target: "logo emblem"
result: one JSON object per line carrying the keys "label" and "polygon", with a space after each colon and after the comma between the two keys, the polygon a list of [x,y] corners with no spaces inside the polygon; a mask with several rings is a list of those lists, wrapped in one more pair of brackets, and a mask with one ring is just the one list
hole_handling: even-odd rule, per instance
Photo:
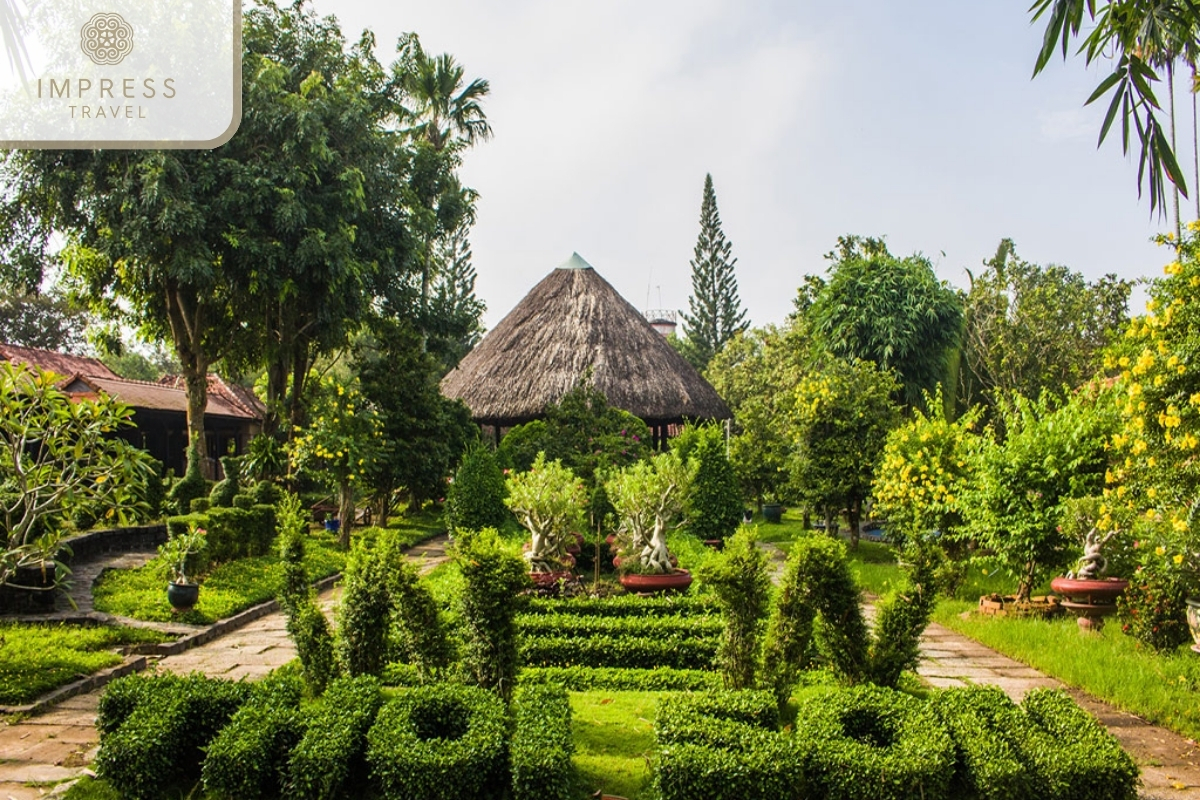
{"label": "logo emblem", "polygon": [[97,65],[118,65],[133,49],[133,29],[123,17],[116,13],[96,13],[81,29],[81,50]]}

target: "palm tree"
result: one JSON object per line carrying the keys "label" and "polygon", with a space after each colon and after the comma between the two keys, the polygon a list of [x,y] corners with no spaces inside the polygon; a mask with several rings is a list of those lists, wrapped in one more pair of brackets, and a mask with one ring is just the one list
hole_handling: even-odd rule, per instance
{"label": "palm tree", "polygon": [[[1088,64],[1102,57],[1115,59],[1116,67],[1097,87],[1087,101],[1088,105],[1110,92],[1114,92],[1100,130],[1099,143],[1104,141],[1120,113],[1122,149],[1128,155],[1132,126],[1140,142],[1138,178],[1139,194],[1145,179],[1149,189],[1151,209],[1163,211],[1168,181],[1186,197],[1186,182],[1175,155],[1174,148],[1157,116],[1162,110],[1151,85],[1160,80],[1154,68],[1167,66],[1169,79],[1173,84],[1173,64],[1180,55],[1195,47],[1196,32],[1200,26],[1200,0],[1035,0],[1030,9],[1034,22],[1046,16],[1047,25],[1040,52],[1035,63],[1034,76],[1040,73],[1058,49],[1066,59],[1071,42],[1079,37]],[[1085,16],[1095,25],[1089,32],[1081,32]]]}
{"label": "palm tree", "polygon": [[26,79],[26,68],[31,66],[30,58],[24,40],[24,19],[21,13],[17,0],[0,0],[0,39],[2,39],[10,70],[18,73],[24,83]]}
{"label": "palm tree", "polygon": [[431,57],[424,52],[415,33],[410,33],[401,39],[400,49],[406,73],[401,77],[401,89],[414,105],[408,111],[413,124],[408,130],[411,136],[424,138],[438,151],[460,143],[468,146],[491,137],[492,130],[480,103],[490,92],[490,83],[484,79],[474,79],[464,87],[464,67],[449,53]]}

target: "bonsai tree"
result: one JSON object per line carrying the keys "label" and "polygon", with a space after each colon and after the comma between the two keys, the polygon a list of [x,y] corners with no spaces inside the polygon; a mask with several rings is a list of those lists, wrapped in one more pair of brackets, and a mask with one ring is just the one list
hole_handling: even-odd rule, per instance
{"label": "bonsai tree", "polygon": [[584,525],[584,511],[587,495],[582,481],[558,460],[547,462],[545,453],[539,453],[529,471],[510,474],[507,480],[508,497],[504,501],[531,535],[531,542],[525,557],[529,564],[530,572],[543,573],[558,571],[571,562],[565,549],[569,543],[568,537]]}
{"label": "bonsai tree", "polygon": [[202,552],[207,545],[206,530],[198,527],[193,522],[187,532],[170,537],[158,550],[159,558],[167,570],[171,582],[180,585],[195,584],[195,574],[189,575],[189,563],[194,556]]}
{"label": "bonsai tree", "polygon": [[636,463],[610,476],[605,482],[606,491],[619,519],[618,539],[622,569],[655,574],[669,573],[673,570],[672,557],[667,545],[666,535],[669,528],[678,524],[683,510],[685,497],[693,476],[693,470],[674,453],[662,453],[647,462]]}
{"label": "bonsai tree", "polygon": [[[20,365],[0,364],[0,527],[5,541],[0,558],[0,585],[15,584],[18,569],[43,566],[56,560],[61,540],[74,513],[82,508],[103,508],[102,517],[118,524],[129,524],[145,506],[145,493],[153,470],[151,457],[115,436],[120,428],[130,424],[131,409],[108,396],[77,402],[56,387],[52,377]],[[65,569],[56,571],[59,578],[67,573]]]}

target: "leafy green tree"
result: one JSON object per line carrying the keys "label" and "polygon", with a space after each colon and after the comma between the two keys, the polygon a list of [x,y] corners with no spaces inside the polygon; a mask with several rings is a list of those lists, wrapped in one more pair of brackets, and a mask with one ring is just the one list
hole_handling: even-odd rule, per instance
{"label": "leafy green tree", "polygon": [[821,287],[805,315],[814,334],[826,349],[841,358],[873,361],[883,369],[895,369],[901,382],[903,403],[919,408],[925,392],[931,392],[945,378],[949,356],[957,343],[962,317],[962,302],[955,290],[937,279],[930,261],[921,255],[899,258],[889,253],[883,239],[840,236],[837,250],[825,257],[831,261],[828,281]]}
{"label": "leafy green tree", "polygon": [[733,434],[729,442],[729,459],[746,495],[755,499],[760,508],[765,494],[776,495],[788,481],[787,464],[790,445],[787,430],[791,392],[807,368],[808,347],[801,320],[794,317],[784,329],[773,327],[749,330],[732,338],[710,363],[705,375],[734,413]]}
{"label": "leafy green tree", "polygon": [[1004,239],[979,276],[974,276],[966,300],[963,341],[965,364],[960,372],[959,393],[964,407],[980,402],[991,403],[994,396],[1014,391],[1033,399],[1045,391],[1060,392],[1064,387],[1077,388],[1092,376],[1100,365],[1100,352],[1125,327],[1131,283],[1109,275],[1091,284],[1080,274],[1058,265],[1044,267],[1020,260],[1010,239]]}
{"label": "leafy green tree", "polygon": [[[1102,79],[1087,101],[1087,105],[1112,92],[1112,97],[1102,123],[1098,144],[1102,144],[1117,118],[1121,118],[1122,153],[1129,154],[1131,128],[1140,143],[1138,183],[1140,197],[1144,179],[1148,188],[1152,212],[1165,204],[1168,180],[1186,196],[1188,187],[1160,118],[1162,110],[1152,85],[1160,80],[1154,66],[1169,67],[1187,48],[1193,52],[1189,62],[1195,64],[1195,38],[1200,25],[1200,9],[1194,2],[1163,2],[1156,0],[1038,0],[1029,8],[1034,22],[1045,19],[1046,28],[1033,71],[1036,78],[1059,49],[1065,59],[1074,40],[1081,39],[1079,50],[1089,66],[1100,58],[1115,60],[1114,70]],[[1091,26],[1084,27],[1085,13]]]}
{"label": "leafy green tree", "polygon": [[[0,586],[13,581],[19,569],[57,561],[59,547],[74,514],[83,507],[94,506],[105,509],[104,518],[118,524],[130,524],[145,501],[145,490],[152,459],[116,436],[124,426],[130,425],[131,409],[108,396],[77,402],[55,387],[53,377],[17,364],[1,363],[0,368],[0,520],[5,545],[0,555]],[[65,568],[57,571],[55,580],[65,577]]]}
{"label": "leafy green tree", "polygon": [[337,493],[339,510],[339,545],[344,549],[349,549],[356,505],[356,490],[367,481],[379,453],[381,426],[378,413],[360,393],[356,381],[347,385],[327,376],[320,384],[320,390],[314,402],[313,421],[308,427],[294,429],[294,437],[288,444],[293,471],[306,471],[321,477]]}
{"label": "leafy green tree", "polygon": [[471,422],[468,409],[459,401],[446,399],[438,390],[439,366],[434,357],[422,349],[420,333],[409,322],[378,318],[371,322],[371,329],[356,340],[354,363],[363,395],[379,415],[381,440],[368,480],[376,498],[381,524],[385,524],[395,490],[403,488],[408,491],[410,512],[444,496],[446,481],[467,447],[478,438],[478,428]]}
{"label": "leafy green tree", "polygon": [[476,444],[469,447],[464,455],[446,495],[445,515],[448,528],[452,531],[462,530],[471,531],[490,527],[500,529],[513,518],[505,503],[508,493],[504,476],[497,464],[494,453],[488,445]]}
{"label": "leafy green tree", "polygon": [[429,302],[427,325],[429,333],[428,349],[439,361],[442,375],[452,370],[482,337],[483,328],[481,319],[487,305],[475,295],[476,272],[471,262],[472,253],[465,225],[439,244],[438,257],[441,266],[435,277]]}
{"label": "leafy green tree", "polygon": [[529,585],[526,568],[521,559],[504,549],[494,529],[486,529],[458,539],[452,555],[464,578],[467,587],[457,597],[458,610],[465,627],[463,659],[468,678],[475,684],[494,691],[507,698],[513,690],[519,665],[515,616],[521,605],[520,591]]}
{"label": "leafy green tree", "polygon": [[711,174],[706,174],[700,220],[701,229],[690,264],[692,268],[692,294],[689,298],[690,313],[683,314],[686,338],[681,347],[682,352],[697,369],[703,370],[716,353],[735,335],[748,327],[740,301],[734,269],[737,259],[731,257],[731,244],[726,239],[722,228]]}
{"label": "leafy green tree", "polygon": [[822,369],[802,378],[795,390],[790,435],[793,447],[790,465],[794,492],[816,509],[824,509],[827,529],[831,530],[837,514],[843,509],[847,510],[852,547],[857,547],[863,502],[869,497],[873,480],[889,432],[899,420],[899,410],[892,398],[899,387],[893,374],[868,361],[831,359]]}
{"label": "leafy green tree", "polygon": [[87,329],[91,321],[87,311],[57,291],[33,292],[7,290],[0,292],[0,342],[67,353],[80,353],[87,343]]}
{"label": "leafy green tree", "polygon": [[726,446],[722,429],[714,424],[697,429],[697,444],[686,458],[694,462],[694,476],[685,499],[685,512],[688,530],[703,540],[722,540],[734,534],[740,524],[744,507],[737,477],[725,452]]}
{"label": "leafy green tree", "polygon": [[1033,401],[1016,394],[1001,398],[997,425],[1005,432],[1001,440],[994,429],[979,451],[973,472],[976,476],[960,499],[967,525],[957,536],[970,539],[991,555],[980,559],[1001,567],[1017,581],[1017,600],[1027,601],[1033,589],[1052,571],[1068,566],[1075,554],[1075,541],[1060,525],[1065,501],[1098,493],[1103,486],[1108,463],[1107,446],[1117,424],[1111,404],[1095,392],[1078,392],[1065,403],[1059,403],[1048,393]]}

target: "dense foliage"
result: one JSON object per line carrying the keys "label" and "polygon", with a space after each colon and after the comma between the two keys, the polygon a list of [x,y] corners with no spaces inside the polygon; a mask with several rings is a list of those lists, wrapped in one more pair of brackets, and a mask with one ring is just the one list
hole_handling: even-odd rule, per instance
{"label": "dense foliage", "polygon": [[512,518],[505,503],[508,492],[503,474],[498,465],[493,451],[489,446],[477,444],[466,451],[446,493],[445,514],[447,525],[452,530],[474,531],[490,527],[500,529]]}
{"label": "dense foliage", "polygon": [[694,473],[685,501],[685,513],[688,531],[704,540],[721,540],[733,535],[741,521],[744,506],[737,477],[726,453],[726,445],[721,427],[707,426],[696,430],[696,444],[685,457],[695,462]]}
{"label": "dense foliage", "polygon": [[762,629],[768,609],[770,581],[767,572],[767,557],[757,546],[753,532],[747,529],[728,540],[721,554],[697,574],[703,584],[712,588],[721,603],[724,620],[724,629],[717,657],[727,689],[752,689],[756,684]]}
{"label": "dense foliage", "polygon": [[542,573],[559,571],[573,564],[565,548],[573,542],[572,535],[584,528],[585,486],[573,471],[558,461],[547,461],[545,453],[539,453],[533,464],[527,472],[511,472],[506,481],[507,495],[504,502],[531,535],[530,545],[524,556],[529,565],[529,572]]}
{"label": "dense foliage", "polygon": [[465,628],[463,662],[467,677],[476,684],[508,698],[514,686],[518,667],[517,632],[514,618],[518,608],[518,593],[529,585],[523,562],[503,549],[494,529],[485,529],[469,536],[459,538],[454,549],[454,558],[465,580],[465,589],[458,598],[458,612]]}

